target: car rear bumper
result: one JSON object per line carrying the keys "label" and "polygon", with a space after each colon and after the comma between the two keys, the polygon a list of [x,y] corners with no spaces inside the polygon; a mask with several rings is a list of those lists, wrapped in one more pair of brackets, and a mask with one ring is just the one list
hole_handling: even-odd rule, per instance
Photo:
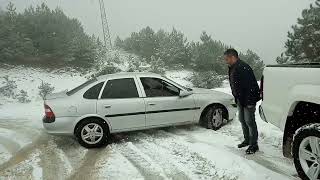
{"label": "car rear bumper", "polygon": [[55,118],[55,121],[53,122],[47,123],[45,117],[43,120],[43,126],[47,133],[51,134],[62,135],[73,135],[74,130],[73,129],[73,124],[75,117],[58,117],[60,118]]}
{"label": "car rear bumper", "polygon": [[267,120],[264,113],[262,106],[260,104],[259,108],[259,112],[260,116],[263,121],[267,122]]}

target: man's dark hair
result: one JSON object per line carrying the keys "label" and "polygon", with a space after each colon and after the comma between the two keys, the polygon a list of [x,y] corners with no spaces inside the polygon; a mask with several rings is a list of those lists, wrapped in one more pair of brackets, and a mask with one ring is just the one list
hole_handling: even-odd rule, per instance
{"label": "man's dark hair", "polygon": [[239,57],[237,56],[239,56],[237,51],[234,49],[227,49],[224,53],[224,55],[229,56],[233,56],[237,58]]}

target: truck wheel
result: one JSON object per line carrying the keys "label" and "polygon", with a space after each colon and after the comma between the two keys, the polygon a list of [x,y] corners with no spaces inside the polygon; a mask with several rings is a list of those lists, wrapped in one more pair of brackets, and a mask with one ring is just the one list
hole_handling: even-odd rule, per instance
{"label": "truck wheel", "polygon": [[218,130],[219,129],[222,127],[224,120],[223,116],[224,110],[222,107],[215,105],[210,107],[209,107],[206,112],[204,118],[203,122],[203,126],[207,128],[208,129]]}
{"label": "truck wheel", "polygon": [[293,153],[294,163],[297,171],[300,177],[300,178],[314,180],[319,179],[320,169],[320,124],[310,124],[304,126],[297,130],[295,135],[294,138],[292,151]]}
{"label": "truck wheel", "polygon": [[103,146],[106,145],[109,138],[109,132],[106,123],[104,123],[100,120],[92,118],[81,121],[76,130],[75,133],[79,143],[84,147],[89,148],[98,148]]}

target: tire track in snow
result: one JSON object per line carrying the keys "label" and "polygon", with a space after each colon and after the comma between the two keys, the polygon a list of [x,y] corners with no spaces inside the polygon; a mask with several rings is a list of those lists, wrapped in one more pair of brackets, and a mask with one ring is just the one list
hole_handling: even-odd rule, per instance
{"label": "tire track in snow", "polygon": [[165,174],[161,166],[155,162],[147,155],[141,152],[136,146],[131,143],[133,142],[127,142],[124,144],[122,144],[118,146],[118,150],[119,149],[121,154],[135,167],[145,179],[160,180],[165,179],[169,179]]}
{"label": "tire track in snow", "polygon": [[98,149],[89,149],[85,155],[85,156],[82,162],[81,161],[81,166],[70,173],[72,173],[69,177],[68,179],[73,180],[78,180],[95,179],[94,175],[95,175],[94,171],[96,171],[96,163],[99,158],[102,154],[106,154],[109,153],[109,149],[107,148],[103,149],[102,148]]}
{"label": "tire track in snow", "polygon": [[15,179],[38,180],[43,179],[42,172],[42,168],[41,168],[39,163],[40,161],[40,150],[36,149],[35,151],[30,154],[28,158],[13,166],[12,169],[9,169],[0,174],[0,179]]}
{"label": "tire track in snow", "polygon": [[88,151],[88,149],[83,147],[77,142],[75,138],[69,138],[56,136],[53,140],[54,140],[54,142],[60,150],[60,155],[63,156],[62,158],[68,159],[68,163],[69,163],[73,170],[76,169],[78,169],[82,164],[83,159],[85,159],[86,154]]}
{"label": "tire track in snow", "polygon": [[122,155],[116,147],[118,145],[111,145],[110,148],[110,153],[105,156],[103,155],[99,158],[96,164],[97,173],[96,171],[95,174],[95,179],[98,180],[102,180],[109,179],[111,180],[116,179],[114,180],[121,179],[138,179],[140,180],[145,179],[140,173],[136,167],[127,159]]}
{"label": "tire track in snow", "polygon": [[[180,135],[176,135],[170,132],[161,129],[158,133],[162,134],[162,136],[168,136],[163,139],[154,139],[154,143],[163,148],[167,150],[169,154],[173,156],[172,160],[176,160],[176,163],[189,167],[184,171],[187,175],[187,171],[193,179],[216,179],[233,180],[238,179],[238,176],[225,174],[224,170],[216,167],[215,163],[208,159],[203,156],[197,152],[189,148],[186,144],[190,142],[180,139],[181,136],[187,140],[190,138]],[[169,130],[172,131],[172,129]]]}
{"label": "tire track in snow", "polygon": [[[230,151],[246,159],[251,160],[260,165],[270,170],[280,174],[285,175],[292,178],[296,176],[296,174],[295,172],[291,172],[291,170],[287,169],[276,164],[271,160],[267,160],[269,159],[273,159],[273,157],[264,157],[266,156],[262,153],[264,152],[259,152],[254,155],[246,155],[233,147],[228,147]],[[278,160],[280,159],[276,159],[274,160]],[[286,159],[283,160],[286,161]]]}
{"label": "tire track in snow", "polygon": [[72,167],[68,159],[61,149],[57,145],[54,141],[53,139],[50,139],[46,147],[41,148],[41,159],[40,163],[42,168],[43,168],[43,178],[46,179],[65,179],[70,173],[72,169]]}
{"label": "tire track in snow", "polygon": [[166,175],[169,179],[182,180],[189,180],[191,179],[182,169],[172,162],[173,161],[168,158],[170,157],[166,151],[162,148],[151,142],[147,142],[147,143],[136,144],[136,145],[140,150],[141,151],[149,156],[160,165]]}
{"label": "tire track in snow", "polygon": [[[160,129],[161,130],[150,130],[136,133],[134,137],[128,139],[139,139],[135,144],[136,148],[137,148],[144,153],[143,147],[151,146],[155,149],[148,149],[146,154],[154,160],[161,166],[161,170],[166,174],[166,178],[175,179],[174,177],[170,177],[171,172],[166,172],[166,168],[163,163],[171,164],[176,167],[176,172],[183,172],[184,179],[220,179],[233,180],[238,178],[226,176],[223,172],[218,174],[215,164],[211,161],[205,158],[196,152],[192,151],[184,144],[189,142],[181,140],[177,140],[177,136]],[[149,153],[154,153],[155,155],[153,156]],[[154,158],[154,156],[160,156],[158,158]],[[144,168],[148,165],[143,164]],[[136,168],[140,169],[141,165]],[[159,163],[158,159],[162,159]],[[162,153],[158,152],[162,151]],[[143,174],[143,172],[140,173]]]}
{"label": "tire track in snow", "polygon": [[0,135],[0,139],[1,145],[4,145],[2,146],[12,154],[10,155],[13,155],[18,152],[20,148],[20,144],[6,137],[1,137]]}
{"label": "tire track in snow", "polygon": [[143,153],[149,156],[154,161],[158,163],[161,167],[166,175],[169,179],[182,180],[186,180],[190,179],[176,164],[172,163],[170,158],[168,158],[168,152],[164,149],[153,143],[154,139],[159,137],[153,137],[152,134],[158,131],[151,130],[146,132],[150,134],[143,133],[142,132],[137,135],[139,138],[137,139],[140,139],[138,143],[135,143],[135,146]]}
{"label": "tire track in snow", "polygon": [[[274,162],[279,162],[279,157],[275,157],[269,156],[264,155],[263,152],[259,152],[254,155],[246,156],[243,152],[238,149],[235,148],[230,146],[225,146],[230,152],[248,160],[251,160],[260,165],[272,171],[288,177],[292,178],[295,176],[295,172],[292,172],[292,170],[288,169],[284,166],[284,167],[277,164]],[[209,141],[205,141],[198,138],[196,138],[196,134],[187,133],[182,131],[180,130],[182,129],[174,129],[170,128],[165,131],[164,132],[173,137],[181,137],[192,143],[200,143],[211,146],[215,148],[217,148],[217,144],[213,143]],[[212,131],[212,133],[219,135],[220,132],[221,134],[222,135],[229,136],[231,135],[234,139],[235,138],[232,132],[228,133],[229,131],[222,130],[221,132],[219,131]],[[286,164],[290,164],[288,159],[280,157],[282,158],[282,162]],[[273,161],[269,159],[273,159],[275,161]]]}
{"label": "tire track in snow", "polygon": [[8,169],[27,159],[32,153],[38,149],[44,148],[47,144],[50,136],[44,133],[41,134],[43,135],[41,135],[31,143],[22,148],[16,153],[6,162],[0,165],[0,175],[7,169]]}
{"label": "tire track in snow", "polygon": [[[238,149],[234,147],[229,146],[225,146],[230,152],[246,159],[251,160],[264,167],[272,171],[292,178],[292,177],[296,176],[296,172],[291,170],[293,169],[288,169],[286,166],[291,166],[290,160],[284,157],[280,157],[268,156],[263,153],[264,152],[259,152],[252,156],[246,156],[243,152]],[[200,143],[211,146],[217,148],[217,144],[207,141],[202,140],[196,137],[196,134],[188,133],[186,130],[185,132],[179,128],[177,129],[169,128],[164,131],[169,133],[173,136],[171,137],[179,136],[184,138],[188,141],[192,143]],[[219,131],[205,130],[207,131],[211,131],[210,133],[218,135],[221,135],[233,138],[238,138],[236,132],[231,130],[228,128],[222,127]],[[285,167],[275,163],[279,161],[286,165]],[[261,143],[261,147],[265,146]],[[278,159],[280,158],[281,160]]]}

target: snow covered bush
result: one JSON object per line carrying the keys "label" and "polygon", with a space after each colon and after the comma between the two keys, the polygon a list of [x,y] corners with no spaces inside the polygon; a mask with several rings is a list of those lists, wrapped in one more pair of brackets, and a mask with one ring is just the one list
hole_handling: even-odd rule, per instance
{"label": "snow covered bush", "polygon": [[28,95],[26,91],[22,90],[21,90],[19,94],[17,94],[15,98],[18,99],[19,102],[22,103],[28,103],[32,101],[30,100]]}
{"label": "snow covered bush", "polygon": [[39,91],[39,95],[43,98],[41,99],[45,99],[45,97],[49,94],[51,94],[54,90],[55,88],[53,86],[52,87],[50,83],[46,83],[42,81],[41,85],[38,87]]}
{"label": "snow covered bush", "polygon": [[161,60],[161,58],[156,59],[153,55],[151,58],[151,64],[149,70],[151,72],[163,75],[165,74],[165,65],[163,60]]}
{"label": "snow covered bush", "polygon": [[203,72],[196,72],[191,76],[190,81],[193,83],[194,87],[205,88],[209,89],[216,88],[221,86],[224,79],[225,79],[223,76],[219,75],[215,72],[210,71],[207,71]]}
{"label": "snow covered bush", "polygon": [[14,98],[15,92],[17,88],[17,86],[15,82],[16,81],[10,80],[9,81],[9,76],[7,75],[1,78],[5,79],[4,80],[4,86],[1,86],[0,89],[0,95],[6,97],[11,98],[9,97]]}
{"label": "snow covered bush", "polygon": [[151,66],[147,64],[145,59],[142,59],[142,60],[138,58],[130,58],[128,62],[129,63],[127,72],[147,72],[150,67]]}
{"label": "snow covered bush", "polygon": [[114,66],[112,63],[107,63],[109,64],[104,65],[98,72],[93,74],[91,77],[97,77],[102,75],[111,74],[119,72],[121,72],[121,68],[120,70],[119,68]]}
{"label": "snow covered bush", "polygon": [[129,61],[128,72],[140,72],[140,68],[141,64],[139,61],[131,60],[133,61]]}

